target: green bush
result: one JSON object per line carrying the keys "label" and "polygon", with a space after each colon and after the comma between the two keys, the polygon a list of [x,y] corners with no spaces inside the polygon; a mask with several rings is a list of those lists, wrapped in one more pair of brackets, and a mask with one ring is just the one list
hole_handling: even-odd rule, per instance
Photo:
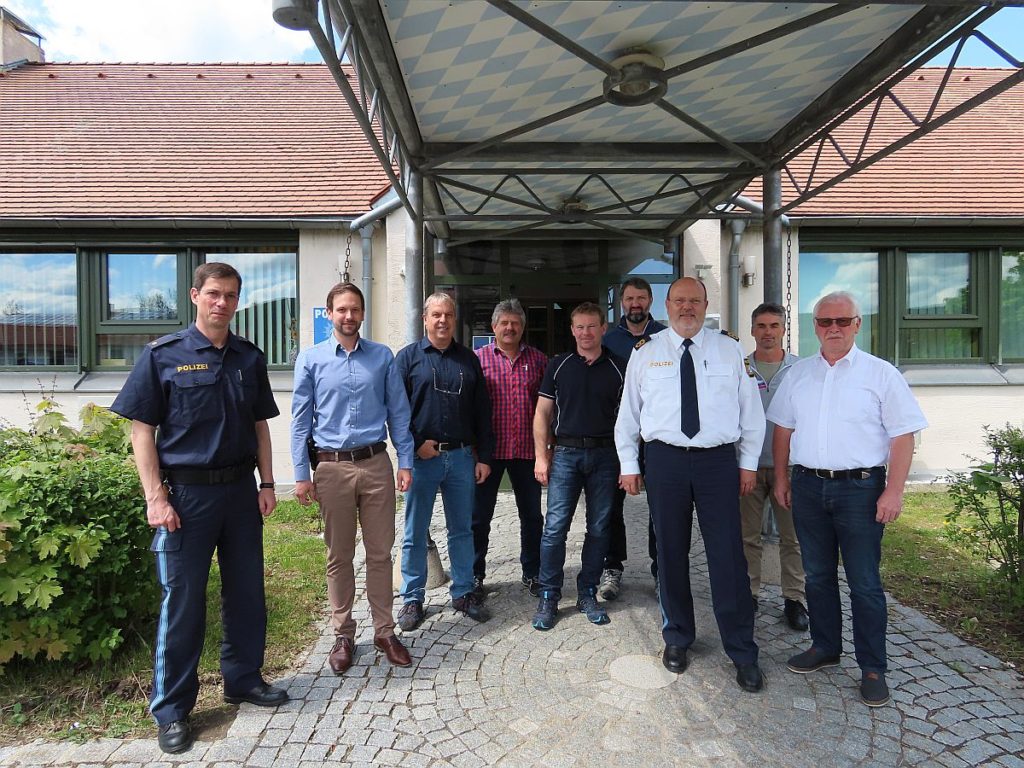
{"label": "green bush", "polygon": [[151,537],[139,483],[130,454],[129,423],[92,404],[83,409],[81,430],[70,427],[52,399],[43,400],[29,430],[10,428],[0,431],[0,669],[13,658],[34,659],[40,656],[73,661],[107,659],[133,626],[151,620],[158,600],[147,546]]}
{"label": "green bush", "polygon": [[990,453],[989,459],[973,467],[969,473],[955,473],[947,478],[954,508],[946,515],[946,535],[955,543],[972,552],[979,554],[992,564],[1013,595],[1024,600],[1024,428],[1008,424],[999,429],[985,428],[985,443]]}

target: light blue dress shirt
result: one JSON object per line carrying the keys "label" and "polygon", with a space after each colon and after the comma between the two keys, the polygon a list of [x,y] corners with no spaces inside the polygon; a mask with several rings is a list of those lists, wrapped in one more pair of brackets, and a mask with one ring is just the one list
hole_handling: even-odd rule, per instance
{"label": "light blue dress shirt", "polygon": [[306,445],[307,437],[312,434],[316,447],[327,450],[351,450],[384,441],[389,433],[398,456],[399,469],[412,469],[414,445],[410,427],[410,406],[403,382],[394,362],[394,353],[385,345],[360,338],[352,353],[347,352],[332,334],[330,338],[300,352],[295,364],[290,448],[296,481],[311,480],[311,474]]}

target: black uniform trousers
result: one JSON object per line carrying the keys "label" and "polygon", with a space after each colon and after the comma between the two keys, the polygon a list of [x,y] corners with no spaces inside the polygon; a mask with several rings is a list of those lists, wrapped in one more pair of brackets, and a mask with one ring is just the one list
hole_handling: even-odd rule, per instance
{"label": "black uniform trousers", "polygon": [[156,558],[157,577],[162,589],[154,659],[154,677],[150,705],[152,714],[158,725],[184,719],[194,707],[199,689],[197,670],[204,640],[206,617],[206,590],[213,553],[216,548],[222,583],[222,621],[221,668],[226,696],[243,693],[260,684],[265,647],[266,625],[262,539],[263,520],[258,507],[258,492],[254,478],[250,475],[234,482],[216,485],[172,484],[170,500],[182,524],[172,533],[159,528],[151,546]]}
{"label": "black uniform trousers", "polygon": [[757,663],[758,648],[753,639],[754,616],[742,543],[739,507],[739,474],[735,446],[730,444],[704,450],[688,450],[655,441],[647,443],[645,484],[657,540],[661,610],[663,617],[663,637],[666,644],[688,648],[695,640],[696,632],[690,580],[689,555],[695,505],[707,557],[714,612],[725,651],[735,664]]}

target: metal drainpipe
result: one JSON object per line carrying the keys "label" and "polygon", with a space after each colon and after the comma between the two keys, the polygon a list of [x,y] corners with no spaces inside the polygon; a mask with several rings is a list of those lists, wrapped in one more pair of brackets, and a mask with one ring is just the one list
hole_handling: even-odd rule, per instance
{"label": "metal drainpipe", "polygon": [[741,276],[741,270],[740,247],[744,230],[746,226],[746,221],[741,219],[733,219],[729,222],[732,233],[732,242],[729,255],[728,274],[728,292],[729,300],[728,321],[729,325],[727,329],[738,335],[739,323],[739,292]]}
{"label": "metal drainpipe", "polygon": [[359,230],[362,243],[362,289],[364,297],[364,320],[362,326],[362,335],[373,341],[372,330],[372,244],[374,224],[370,223]]}
{"label": "metal drainpipe", "polygon": [[423,244],[424,240],[423,203],[423,176],[414,169],[410,169],[408,176],[408,197],[414,213],[406,238],[406,253],[405,264],[407,328],[406,332],[407,342],[412,343],[417,341],[422,337],[423,327],[421,320],[423,295]]}
{"label": "metal drainpipe", "polygon": [[763,257],[764,301],[782,304],[783,300],[782,228],[783,224],[782,220],[776,213],[782,204],[781,173],[778,169],[773,169],[763,175],[764,224],[763,231],[764,252]]}

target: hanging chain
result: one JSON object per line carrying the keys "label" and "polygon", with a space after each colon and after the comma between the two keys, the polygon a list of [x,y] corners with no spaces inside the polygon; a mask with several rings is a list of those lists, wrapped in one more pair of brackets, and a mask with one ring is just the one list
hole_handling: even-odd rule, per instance
{"label": "hanging chain", "polygon": [[792,242],[792,230],[791,226],[787,226],[786,231],[787,235],[786,244],[786,282],[785,305],[787,316],[787,327],[789,330],[786,335],[787,345],[787,352],[792,352]]}
{"label": "hanging chain", "polygon": [[343,267],[343,271],[341,276],[342,282],[348,283],[351,282],[350,278],[351,256],[351,250],[352,234],[349,230],[346,243],[345,258]]}

